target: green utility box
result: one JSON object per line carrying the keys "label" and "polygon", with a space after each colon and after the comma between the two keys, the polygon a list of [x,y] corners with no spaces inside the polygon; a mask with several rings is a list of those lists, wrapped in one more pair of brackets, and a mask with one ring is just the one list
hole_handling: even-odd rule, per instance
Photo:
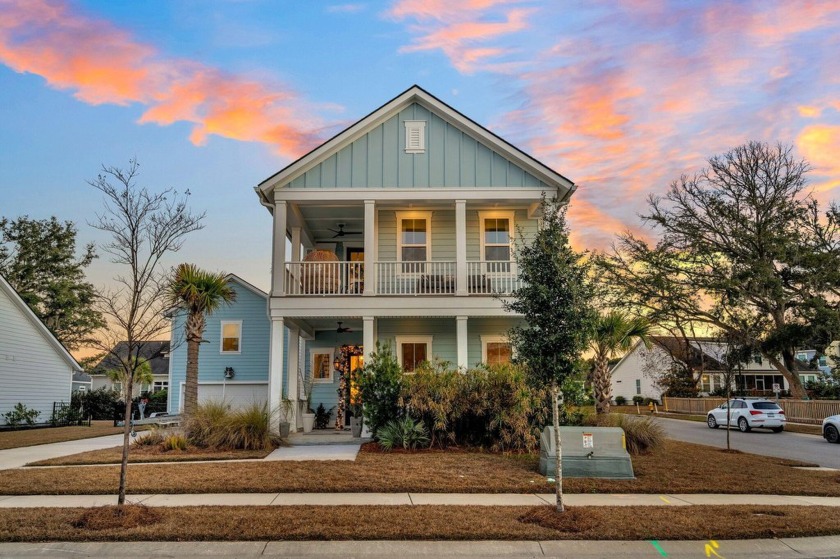
{"label": "green utility box", "polygon": [[[634,479],[630,454],[625,449],[624,432],[621,428],[607,427],[560,427],[562,458],[562,474],[564,478],[581,478]],[[546,427],[541,435],[539,469],[540,473],[550,477],[554,476],[556,465],[556,453],[553,427]]]}

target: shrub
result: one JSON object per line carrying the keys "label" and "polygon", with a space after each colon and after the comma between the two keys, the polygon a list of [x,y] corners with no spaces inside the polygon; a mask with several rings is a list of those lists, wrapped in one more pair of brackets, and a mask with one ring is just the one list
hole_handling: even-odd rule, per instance
{"label": "shrub", "polygon": [[332,407],[328,412],[322,402],[320,403],[315,412],[314,425],[314,429],[327,429],[330,423]]}
{"label": "shrub", "polygon": [[40,411],[28,408],[27,406],[20,402],[15,405],[13,409],[2,415],[8,425],[15,427],[23,423],[32,426],[40,414]]}
{"label": "shrub", "polygon": [[634,404],[642,404],[644,401],[644,397],[643,397],[639,395],[635,395],[637,396],[633,396],[632,400]]}
{"label": "shrub", "polygon": [[627,399],[623,396],[616,396],[615,399],[615,404],[618,406],[622,406],[626,405],[627,401]]}
{"label": "shrub", "polygon": [[274,447],[279,438],[271,432],[271,415],[266,404],[253,403],[247,406],[230,412],[223,422],[221,427],[211,439],[214,447],[226,449],[257,450],[268,450]]}
{"label": "shrub", "polygon": [[159,443],[163,451],[171,451],[178,450],[183,451],[187,450],[188,442],[185,436],[181,434],[173,433],[167,436]]}
{"label": "shrub", "polygon": [[134,444],[138,446],[155,446],[161,444],[165,439],[164,432],[156,426],[153,426],[149,432],[144,435],[140,435],[135,439]]}
{"label": "shrub", "polygon": [[375,438],[378,434],[378,430],[391,420],[400,418],[402,413],[398,404],[403,378],[403,373],[389,345],[382,346],[377,342],[375,351],[365,365],[358,377],[359,389],[362,401],[364,421]]}
{"label": "shrub", "polygon": [[603,427],[618,427],[624,430],[626,447],[628,452],[633,455],[646,454],[658,450],[662,445],[666,437],[663,428],[650,417],[639,417],[617,413],[593,415],[588,421],[591,425]]}
{"label": "shrub", "polygon": [[431,444],[441,446],[461,444],[485,447],[495,451],[530,450],[536,447],[540,428],[548,418],[547,393],[528,388],[524,371],[516,365],[501,365],[475,368],[461,373],[444,362],[422,364],[413,374],[404,379],[399,402],[405,414],[422,421],[430,434]]}
{"label": "shrub", "polygon": [[77,392],[72,394],[71,401],[71,406],[76,409],[81,408],[81,414],[84,419],[90,417],[95,420],[110,420],[114,419],[114,409],[119,397],[118,393],[104,387],[95,390],[84,392]]}
{"label": "shrub", "polygon": [[389,451],[396,447],[401,447],[405,449],[414,449],[427,446],[430,441],[428,432],[422,421],[416,421],[409,417],[403,417],[402,419],[392,420],[382,427],[379,432],[379,443],[385,451]]}
{"label": "shrub", "polygon": [[204,448],[212,447],[230,412],[229,405],[222,401],[208,401],[197,405],[192,413],[184,419],[183,429],[187,438],[193,445]]}

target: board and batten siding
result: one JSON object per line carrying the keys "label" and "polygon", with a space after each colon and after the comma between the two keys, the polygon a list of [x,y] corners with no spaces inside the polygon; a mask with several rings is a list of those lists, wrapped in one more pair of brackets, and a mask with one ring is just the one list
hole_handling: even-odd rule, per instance
{"label": "board and batten siding", "polygon": [[[70,402],[73,369],[34,323],[32,318],[15,303],[10,298],[4,290],[0,288],[0,415],[10,411],[20,402],[28,408],[37,410],[41,413],[35,422],[42,423],[50,420],[53,402]],[[4,419],[0,418],[0,422],[5,423]]]}
{"label": "board and batten siding", "polygon": [[[431,261],[456,261],[456,229],[455,214],[454,210],[432,210],[431,230]],[[385,262],[397,260],[397,233],[396,212],[401,210],[379,210],[377,240],[378,253],[377,260]],[[466,209],[467,261],[482,261],[480,235],[479,210]],[[538,228],[538,219],[529,219],[525,209],[517,209],[514,213],[514,243],[518,242],[518,234],[521,229],[527,243],[533,238]]]}
{"label": "board and batten siding", "polygon": [[[232,367],[236,373],[234,379],[226,382],[226,387],[235,394],[237,384],[250,386],[244,393],[250,393],[255,383],[267,383],[269,370],[270,330],[270,321],[267,315],[267,299],[231,280],[231,285],[237,294],[236,302],[222,306],[208,318],[203,337],[206,342],[201,344],[199,352],[199,391],[203,383],[223,383],[225,367]],[[181,385],[186,379],[187,344],[184,339],[184,313],[177,313],[172,319],[171,375],[169,389],[169,412],[177,412],[181,403]],[[240,353],[221,353],[221,325],[223,321],[242,321]],[[289,330],[284,327],[284,372],[287,368]],[[287,385],[288,375],[284,374],[283,382],[284,390]],[[267,384],[261,384],[265,392],[267,400]]]}
{"label": "board and batten siding", "polygon": [[[287,188],[394,188],[477,187],[505,188],[510,187],[536,187],[554,190],[535,176],[417,103],[414,103],[282,187]],[[426,120],[426,148],[424,154],[405,153],[405,120]]]}

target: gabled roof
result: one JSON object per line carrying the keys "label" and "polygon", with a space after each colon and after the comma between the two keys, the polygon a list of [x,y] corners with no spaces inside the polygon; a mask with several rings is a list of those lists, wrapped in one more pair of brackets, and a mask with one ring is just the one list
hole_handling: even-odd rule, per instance
{"label": "gabled roof", "polygon": [[286,184],[360,137],[413,103],[419,104],[443,117],[449,122],[463,131],[484,143],[540,178],[545,183],[566,191],[564,195],[567,199],[576,188],[573,182],[549,167],[461,113],[417,85],[414,85],[408,89],[289,165],[260,183],[255,189],[264,202],[272,199],[271,193],[275,187]]}
{"label": "gabled roof", "polygon": [[0,291],[4,292],[13,304],[22,312],[38,331],[54,349],[59,356],[75,371],[83,371],[82,366],[77,362],[63,345],[49,330],[31,309],[23,300],[17,292],[6,280],[1,274],[0,277]]}
{"label": "gabled roof", "polygon": [[[163,375],[168,374],[168,370],[170,345],[170,341],[166,340],[150,340],[152,341],[136,342],[139,346],[138,357],[148,362],[153,375]],[[121,341],[99,362],[93,370],[93,374],[104,374],[107,370],[118,369],[120,366],[119,356],[123,358],[127,357],[128,351],[128,341]]]}

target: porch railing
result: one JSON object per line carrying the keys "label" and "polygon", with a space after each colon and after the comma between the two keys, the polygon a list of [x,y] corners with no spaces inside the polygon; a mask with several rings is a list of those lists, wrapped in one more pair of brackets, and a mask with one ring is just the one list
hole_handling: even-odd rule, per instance
{"label": "porch railing", "polygon": [[474,261],[467,263],[467,272],[468,290],[469,294],[498,295],[511,294],[520,284],[515,262],[501,261]]}
{"label": "porch railing", "polygon": [[[384,262],[375,262],[375,274],[366,278],[364,264],[360,262],[336,261],[318,262],[289,262],[285,264],[286,280],[286,296],[360,296],[364,293],[366,279],[373,282],[373,290],[376,295],[385,296],[443,295],[454,295],[458,292],[457,277],[457,265],[456,261]],[[507,295],[520,286],[515,262],[487,261],[467,261],[466,290],[467,295]]]}
{"label": "porch railing", "polygon": [[376,295],[454,295],[456,291],[456,263],[452,261],[415,261],[411,262],[376,262]]}
{"label": "porch railing", "polygon": [[364,264],[360,262],[338,262],[323,261],[319,262],[298,262],[286,263],[286,295],[327,295],[332,296],[361,295],[364,290]]}

